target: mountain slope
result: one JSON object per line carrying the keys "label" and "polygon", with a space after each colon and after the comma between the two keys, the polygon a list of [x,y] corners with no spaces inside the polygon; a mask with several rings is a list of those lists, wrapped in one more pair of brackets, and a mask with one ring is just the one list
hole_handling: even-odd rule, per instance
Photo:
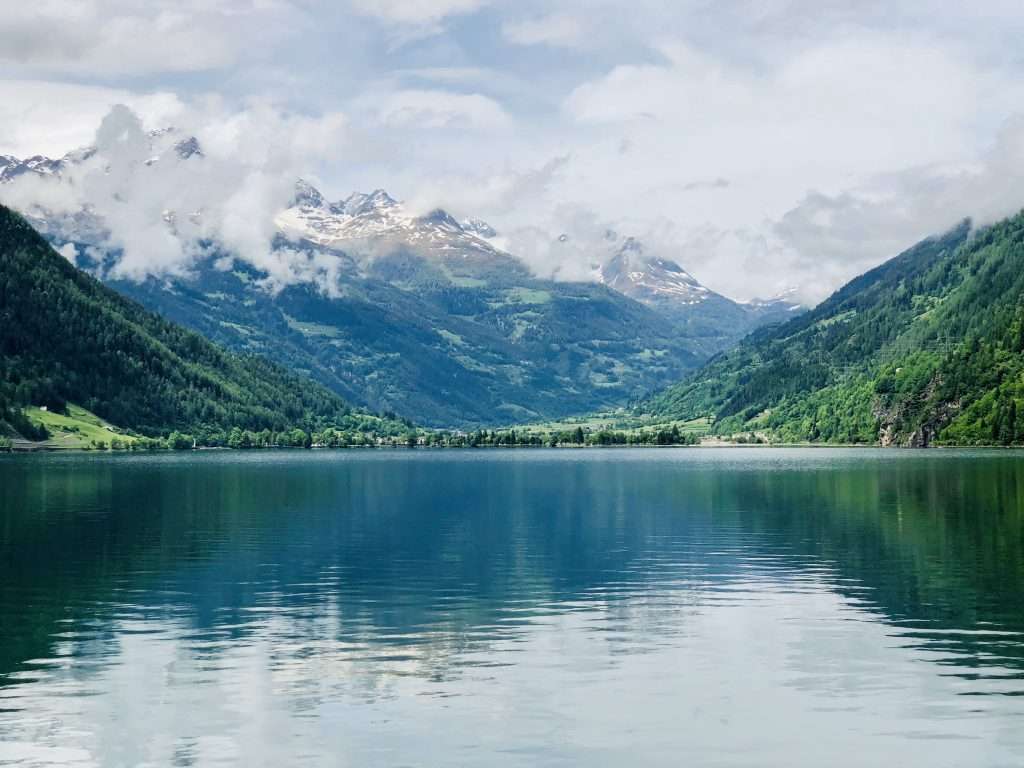
{"label": "mountain slope", "polygon": [[[309,375],[351,402],[377,410],[392,410],[429,425],[470,427],[552,419],[625,404],[671,383],[756,326],[775,318],[760,308],[747,308],[693,283],[702,300],[689,302],[675,293],[661,302],[633,289],[629,268],[621,285],[545,280],[535,277],[522,260],[498,247],[494,229],[481,220],[458,221],[441,209],[419,216],[381,190],[331,202],[309,183],[299,181],[289,205],[274,220],[275,241],[259,267],[216,243],[210,210],[164,211],[152,227],[188,239],[199,256],[191,268],[139,282],[116,280],[114,266],[122,256],[100,212],[111,203],[62,213],[27,205],[26,215],[57,247],[75,245],[77,263],[129,297],[235,351],[265,355],[299,373]],[[87,148],[57,160],[0,158],[0,180],[15,184],[28,174],[37,187],[63,184],[74,188],[79,175],[106,183],[104,157]],[[150,135],[138,175],[171,173],[176,180],[200,177],[208,160],[195,140],[169,131]]]}
{"label": "mountain slope", "polygon": [[729,347],[757,328],[786,321],[803,311],[803,307],[785,297],[742,303],[734,301],[705,287],[673,260],[647,252],[643,244],[635,238],[625,238],[613,251],[611,257],[601,265],[599,275],[602,283],[650,307],[674,323],[697,350],[709,356]]}
{"label": "mountain slope", "polygon": [[260,273],[241,264],[226,273],[205,262],[192,277],[170,281],[112,282],[113,287],[176,322],[184,323],[230,348],[268,355],[290,368],[310,376],[354,402],[415,417],[418,422],[433,426],[497,425],[555,417],[618,404],[643,395],[686,373],[699,363],[669,322],[650,310],[598,284],[553,283],[524,278],[483,283],[469,287],[440,283],[401,287],[380,278],[342,278],[337,296],[329,296],[310,284],[292,285],[273,295],[259,287]]}
{"label": "mountain slope", "polygon": [[0,419],[17,420],[16,410],[31,404],[62,408],[69,402],[78,403],[111,423],[149,435],[162,435],[178,429],[196,433],[238,428],[256,431],[350,425],[358,418],[340,397],[311,382],[301,380],[264,359],[229,354],[197,334],[149,313],[68,263],[20,216],[0,205]]}
{"label": "mountain slope", "polygon": [[712,415],[719,433],[762,431],[784,440],[926,445],[934,442],[964,444],[1019,443],[1024,441],[1024,418],[1017,415],[1024,400],[1024,217],[1020,215],[972,234],[967,223],[941,237],[931,238],[851,282],[813,311],[778,328],[755,334],[733,350],[716,358],[689,379],[648,401],[644,409],[661,416]]}

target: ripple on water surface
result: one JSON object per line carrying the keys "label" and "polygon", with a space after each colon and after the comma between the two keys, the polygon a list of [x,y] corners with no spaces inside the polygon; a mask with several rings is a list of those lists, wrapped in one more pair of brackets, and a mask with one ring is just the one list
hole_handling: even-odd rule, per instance
{"label": "ripple on water surface", "polygon": [[1024,460],[1012,452],[610,450],[606,451],[237,453],[215,455],[4,457],[0,463],[0,764],[35,765],[679,765],[1016,765],[1024,748]]}

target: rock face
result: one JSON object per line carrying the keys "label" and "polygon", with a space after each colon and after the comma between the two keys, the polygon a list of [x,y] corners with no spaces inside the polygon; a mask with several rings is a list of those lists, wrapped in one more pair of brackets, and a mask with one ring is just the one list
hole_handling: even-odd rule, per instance
{"label": "rock face", "polygon": [[927,448],[931,445],[932,434],[928,427],[924,426],[919,429],[912,432],[907,439],[906,447],[911,448]]}
{"label": "rock face", "polygon": [[950,424],[961,410],[961,404],[937,401],[940,381],[934,378],[919,395],[902,398],[891,396],[887,398],[876,398],[873,413],[879,425],[878,442],[883,447],[929,448],[933,445],[945,427]]}
{"label": "rock face", "polygon": [[477,218],[470,218],[462,221],[462,226],[465,231],[469,232],[485,239],[490,239],[498,236],[497,231],[486,222]]}

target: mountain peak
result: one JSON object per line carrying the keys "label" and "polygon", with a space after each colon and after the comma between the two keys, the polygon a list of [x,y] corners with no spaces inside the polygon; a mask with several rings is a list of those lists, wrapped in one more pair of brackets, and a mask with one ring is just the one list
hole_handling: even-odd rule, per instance
{"label": "mountain peak", "polygon": [[368,194],[357,192],[353,193],[336,205],[337,212],[353,216],[389,209],[397,206],[398,202],[394,199],[383,189],[377,189]]}
{"label": "mountain peak", "polygon": [[174,146],[175,151],[180,159],[184,160],[194,156],[203,157],[204,154],[196,137],[192,136],[177,143]]}
{"label": "mountain peak", "polygon": [[622,241],[609,260],[600,267],[600,280],[610,287],[642,302],[654,305],[670,302],[674,305],[692,306],[703,302],[713,294],[688,273],[675,261],[648,254],[643,243],[638,238],[628,237]]}
{"label": "mountain peak", "polygon": [[274,218],[277,225],[286,238],[304,240],[325,248],[340,250],[357,259],[367,255],[381,256],[399,249],[441,262],[457,262],[459,274],[468,276],[470,272],[493,274],[502,269],[507,276],[524,276],[528,270],[521,261],[499,249],[478,232],[497,234],[483,222],[477,222],[472,230],[467,228],[444,209],[438,208],[422,215],[415,215],[380,188],[369,194],[357,192],[336,203],[322,203],[320,194],[307,185],[297,187],[296,202]]}
{"label": "mountain peak", "polygon": [[770,316],[777,320],[785,319],[787,315],[794,315],[806,309],[799,299],[799,287],[790,287],[768,298],[757,298],[741,303],[753,312],[766,317]]}
{"label": "mountain peak", "polygon": [[671,275],[673,283],[681,281],[691,288],[703,288],[703,286],[675,261],[648,253],[643,243],[635,237],[627,237],[616,251],[607,265],[614,271],[626,271],[630,279],[635,282],[656,277],[655,283],[660,279],[655,276],[659,273]]}
{"label": "mountain peak", "polygon": [[58,176],[64,166],[64,161],[37,155],[24,159],[19,159],[14,156],[0,156],[0,182],[9,181],[21,175],[30,173],[40,176]]}
{"label": "mountain peak", "polygon": [[295,193],[291,205],[294,206],[316,208],[322,208],[325,202],[321,193],[313,186],[304,180],[300,179],[295,182]]}
{"label": "mountain peak", "polygon": [[461,223],[462,228],[466,231],[476,235],[485,239],[491,239],[498,235],[497,231],[488,223],[478,218],[471,218],[464,219]]}
{"label": "mountain peak", "polygon": [[379,188],[370,193],[368,200],[377,206],[383,206],[388,207],[397,205],[397,201],[390,196],[385,190]]}
{"label": "mountain peak", "polygon": [[[71,167],[79,165],[96,155],[98,149],[94,146],[85,146],[67,152],[63,157],[55,158],[39,155],[23,158],[0,154],[0,182],[6,182],[24,174],[59,177]],[[169,144],[169,140],[181,135],[176,128],[168,127],[148,132],[146,135],[153,155],[143,162],[147,166],[152,166],[172,151],[179,160],[186,160],[193,157],[203,157],[204,154],[197,138],[193,135]]]}
{"label": "mountain peak", "polygon": [[761,306],[782,303],[794,303],[799,292],[799,288],[795,286],[791,286],[767,298],[763,298],[757,297],[745,303],[757,306]]}
{"label": "mountain peak", "polygon": [[420,221],[454,232],[460,232],[464,231],[462,226],[448,212],[441,208],[437,208],[424,216],[420,217]]}

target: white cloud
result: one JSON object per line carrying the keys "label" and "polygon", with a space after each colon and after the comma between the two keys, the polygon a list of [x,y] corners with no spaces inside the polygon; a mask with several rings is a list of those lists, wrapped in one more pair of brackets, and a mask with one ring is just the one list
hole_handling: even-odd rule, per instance
{"label": "white cloud", "polygon": [[[577,87],[566,102],[567,113],[580,122],[596,124],[649,124],[644,130],[671,133],[685,155],[691,147],[716,163],[761,171],[772,166],[798,170],[809,163],[846,172],[865,172],[929,162],[959,152],[979,121],[994,112],[1000,115],[1024,93],[1019,85],[1001,73],[987,71],[955,52],[924,43],[872,39],[835,41],[799,52],[774,69],[729,66],[681,44],[663,45],[661,51],[669,59],[666,65],[619,66],[605,77]],[[928,130],[922,130],[921,119],[928,120]]]}
{"label": "white cloud", "polygon": [[471,13],[486,5],[489,0],[352,0],[352,7],[358,13],[394,23],[414,25],[432,25],[449,16]]}
{"label": "white cloud", "polygon": [[32,80],[0,80],[0,152],[22,157],[38,154],[59,157],[69,150],[91,143],[98,123],[114,104],[127,103],[151,128],[174,124],[183,109],[183,104],[175,94],[168,92],[141,94],[120,89]]}
{"label": "white cloud", "polygon": [[943,233],[969,216],[979,227],[1020,212],[1024,205],[1024,115],[1008,119],[993,146],[976,163],[956,168],[932,167],[908,169],[897,173],[879,175],[866,184],[830,195],[812,191],[770,226],[772,234],[792,255],[794,269],[806,272],[808,291],[820,298],[839,285],[932,234]]}
{"label": "white cloud", "polygon": [[[955,46],[940,46],[929,41],[870,36],[821,42],[783,58],[773,67],[733,65],[680,44],[662,45],[665,64],[617,66],[604,76],[576,88],[566,101],[566,113],[597,138],[575,152],[573,166],[566,175],[576,189],[588,190],[589,205],[611,217],[620,212],[640,230],[663,218],[674,224],[678,252],[688,252],[684,265],[712,287],[743,298],[760,293],[786,269],[785,283],[802,282],[817,299],[844,279],[979,208],[968,196],[950,202],[940,216],[929,216],[923,207],[903,212],[896,196],[886,195],[886,210],[861,198],[880,175],[926,167],[934,178],[977,158],[984,141],[1001,119],[1024,103],[1024,90],[1013,74],[973,59]],[[816,230],[790,209],[823,214],[837,207],[848,218],[847,226],[828,226],[825,241],[809,237]],[[1024,190],[1000,184],[998,196],[1007,212],[1024,202]],[[694,188],[694,178],[729,179],[729,186]],[[693,240],[708,249],[705,255],[688,245]]]}
{"label": "white cloud", "polygon": [[72,243],[66,243],[56,250],[70,262],[70,263],[75,264],[77,259],[77,251],[76,246]]}
{"label": "white cloud", "polygon": [[440,90],[419,90],[411,89],[397,91],[380,98],[374,109],[378,120],[386,125],[428,129],[448,128],[453,126],[483,128],[501,128],[507,124],[509,118],[498,102],[480,94],[463,94]]}
{"label": "white cloud", "polygon": [[[109,0],[36,0],[0,15],[0,67],[11,80],[0,81],[0,152],[58,154],[91,140],[94,127],[114,103],[125,103],[150,127],[171,123],[199,132],[210,154],[239,163],[199,182],[230,202],[223,225],[244,249],[258,252],[268,233],[246,223],[245,207],[262,210],[288,192],[287,175],[319,175],[329,195],[382,186],[419,207],[443,206],[488,219],[544,275],[586,272],[591,227],[648,237],[712,287],[744,298],[800,281],[815,295],[966,214],[1013,210],[1024,196],[1014,175],[982,170],[1015,163],[1010,149],[996,161],[986,154],[1003,121],[1024,106],[1024,67],[1017,53],[1024,15],[1011,0],[981,0],[964,9],[934,0],[835,2],[741,0],[710,5],[702,0],[579,0],[496,2],[477,0]],[[572,248],[547,247],[562,232],[572,233]]]}
{"label": "white cloud", "polygon": [[584,43],[584,31],[582,23],[576,16],[564,14],[552,14],[542,17],[506,22],[502,27],[502,33],[505,39],[517,45],[547,45],[557,47],[576,48]]}
{"label": "white cloud", "polygon": [[[200,0],[148,0],[139,3],[128,0],[40,0],[32,3],[10,4],[0,16],[0,60],[21,70],[36,73],[66,73],[76,78],[99,75],[125,75],[134,78],[148,73],[197,72],[228,67],[240,59],[267,50],[271,42],[290,32],[291,23],[299,17],[288,3],[245,0],[220,0],[211,3]],[[252,45],[251,33],[259,30],[259,46]]]}
{"label": "white cloud", "polygon": [[421,68],[403,69],[396,71],[395,75],[403,79],[414,81],[460,85],[479,84],[501,78],[501,73],[489,69],[477,67],[419,67]]}
{"label": "white cloud", "polygon": [[740,298],[767,297],[795,284],[802,300],[811,304],[821,300],[841,285],[931,235],[943,233],[970,216],[976,225],[985,225],[1019,212],[1024,206],[1024,116],[1008,119],[992,146],[971,163],[953,166],[935,165],[877,174],[858,184],[830,193],[811,191],[781,213],[754,226],[721,227],[711,223],[683,228],[669,222],[640,231],[652,251],[679,261],[698,277],[726,294]]}
{"label": "white cloud", "polygon": [[[0,187],[3,202],[26,211],[38,205],[58,214],[75,215],[85,208],[96,214],[107,231],[99,233],[103,246],[123,252],[111,271],[114,276],[133,279],[187,272],[204,253],[204,243],[214,241],[230,254],[268,272],[270,288],[297,281],[317,280],[327,288],[340,265],[337,259],[295,251],[273,251],[271,245],[276,233],[273,216],[290,203],[296,181],[327,154],[336,152],[345,144],[345,117],[335,113],[316,118],[288,114],[261,102],[236,113],[221,112],[215,102],[184,111],[180,130],[154,139],[147,134],[139,117],[124,105],[115,106],[104,118],[94,136],[95,155],[68,170],[61,179],[41,178],[28,174]],[[183,159],[171,148],[174,142],[195,134],[205,155]]]}

